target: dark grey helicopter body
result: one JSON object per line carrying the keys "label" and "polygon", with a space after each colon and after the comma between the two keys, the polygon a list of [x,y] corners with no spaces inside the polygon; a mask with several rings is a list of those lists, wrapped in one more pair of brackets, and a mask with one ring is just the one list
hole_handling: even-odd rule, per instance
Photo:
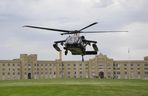
{"label": "dark grey helicopter body", "polygon": [[[98,50],[98,48],[96,44],[98,42],[94,41],[86,40],[84,36],[79,36],[76,35],[72,36],[67,37],[67,39],[62,42],[60,41],[55,41],[55,44],[53,45],[54,47],[57,51],[61,51],[57,44],[60,42],[61,42],[62,47],[64,44],[65,54],[66,56],[68,52],[68,49],[72,54],[73,55],[93,55],[97,54]],[[94,50],[95,51],[86,51],[86,47],[87,45],[91,45],[91,43],[93,43],[92,46]]]}
{"label": "dark grey helicopter body", "polygon": [[[86,32],[82,31],[87,28],[96,24],[98,23],[96,22],[93,23],[79,30],[69,31],[71,30],[63,30],[59,29],[47,28],[42,27],[30,26],[26,25],[28,26],[23,26],[26,27],[35,28],[39,29],[48,30],[61,32],[61,35],[73,34],[72,36],[68,36],[65,40],[55,41],[53,45],[53,46],[57,51],[61,51],[61,50],[58,46],[59,42],[63,47],[63,49],[65,50],[65,54],[66,56],[69,50],[72,54],[73,55],[81,55],[82,57],[82,61],[84,61],[83,56],[86,55],[96,55],[98,51],[98,49],[97,44],[96,46],[97,41],[94,41],[85,39],[85,37],[83,36],[78,35],[81,33],[98,33],[113,32],[128,32],[126,31],[89,31],[91,32],[87,31],[88,32],[84,31]],[[86,48],[87,45],[93,46],[91,47],[95,50],[91,51],[87,51]]]}

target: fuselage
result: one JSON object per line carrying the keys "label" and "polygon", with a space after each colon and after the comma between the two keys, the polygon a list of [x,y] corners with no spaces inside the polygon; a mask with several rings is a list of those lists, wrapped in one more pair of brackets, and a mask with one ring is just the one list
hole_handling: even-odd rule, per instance
{"label": "fuselage", "polygon": [[74,55],[79,55],[84,54],[85,48],[82,38],[82,36],[74,35],[72,36],[70,36],[66,38],[65,46],[67,50],[72,51],[70,52]]}

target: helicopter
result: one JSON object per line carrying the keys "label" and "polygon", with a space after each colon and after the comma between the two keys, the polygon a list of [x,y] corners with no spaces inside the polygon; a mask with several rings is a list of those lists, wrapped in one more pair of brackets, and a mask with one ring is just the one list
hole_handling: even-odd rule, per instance
{"label": "helicopter", "polygon": [[[61,35],[69,35],[65,40],[55,41],[53,45],[53,47],[54,47],[56,51],[60,52],[61,50],[58,46],[58,44],[62,44],[60,45],[64,47],[63,48],[65,51],[65,55],[69,54],[68,53],[69,50],[72,54],[73,55],[81,55],[82,57],[82,61],[84,61],[84,57],[82,56],[87,55],[96,55],[98,52],[99,51],[97,45],[96,46],[97,42],[98,41],[94,41],[85,39],[85,36],[81,35],[83,36],[80,36],[80,33],[99,33],[114,32],[128,32],[126,31],[83,31],[84,29],[88,29],[87,28],[92,26],[98,23],[99,22],[95,22],[90,24],[89,25],[78,30],[65,30],[59,29],[49,28],[41,27],[26,25],[22,27],[26,27],[40,29],[54,31],[61,32]],[[87,45],[90,45],[93,49],[93,51],[87,51],[86,48]]]}

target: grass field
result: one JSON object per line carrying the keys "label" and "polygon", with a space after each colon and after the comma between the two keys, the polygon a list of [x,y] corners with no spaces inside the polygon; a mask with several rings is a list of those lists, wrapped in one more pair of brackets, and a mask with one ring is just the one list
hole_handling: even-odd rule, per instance
{"label": "grass field", "polygon": [[110,80],[86,79],[75,79],[77,80],[69,79],[54,79],[50,80],[25,80],[7,81],[0,81],[0,96],[148,96],[148,80]]}

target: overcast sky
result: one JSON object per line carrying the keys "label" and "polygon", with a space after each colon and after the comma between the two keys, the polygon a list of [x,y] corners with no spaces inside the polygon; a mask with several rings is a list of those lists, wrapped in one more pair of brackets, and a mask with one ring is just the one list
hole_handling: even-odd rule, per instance
{"label": "overcast sky", "polygon": [[[143,59],[144,56],[148,56],[148,0],[0,0],[0,59],[11,59],[19,57],[19,54],[23,53],[32,54],[38,54],[38,59],[43,59],[54,60],[58,58],[58,53],[52,46],[54,41],[59,40],[63,40],[68,36],[62,36],[57,32],[42,30],[21,27],[24,25],[31,25],[47,27],[52,28],[66,29],[71,30],[77,30],[82,28],[94,22],[99,22],[98,24],[86,29],[86,31],[107,30],[128,30],[128,33],[116,33],[94,34],[81,34],[87,37],[85,38],[91,40],[96,40],[100,52],[107,55],[107,56],[116,60],[120,59],[124,60],[125,59]],[[69,52],[68,56],[64,56],[63,52],[63,60],[81,60],[81,56],[73,56]],[[95,56],[85,56],[86,59],[92,58]],[[86,48],[91,49],[90,46]]]}

